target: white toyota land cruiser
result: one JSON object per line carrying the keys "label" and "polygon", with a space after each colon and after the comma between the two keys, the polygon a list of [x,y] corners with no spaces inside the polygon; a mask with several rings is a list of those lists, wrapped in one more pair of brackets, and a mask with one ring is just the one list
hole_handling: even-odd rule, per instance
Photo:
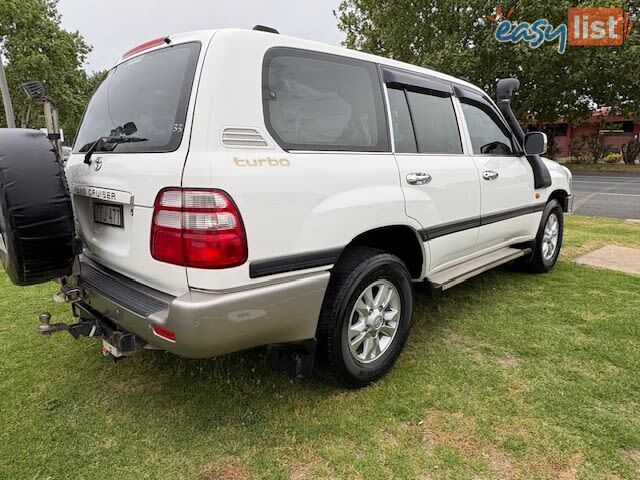
{"label": "white toyota land cruiser", "polygon": [[[518,82],[512,78],[499,82],[497,106],[480,88],[441,73],[368,54],[283,36],[263,26],[250,30],[199,31],[153,40],[127,52],[91,98],[66,168],[69,194],[54,161],[40,162],[53,171],[24,179],[22,191],[13,191],[11,157],[39,147],[43,156],[52,154],[37,133],[22,130],[6,131],[0,139],[1,258],[14,283],[29,284],[57,278],[62,288],[57,298],[71,303],[77,324],[51,324],[47,313],[41,315],[41,334],[61,330],[102,339],[105,356],[121,357],[143,348],[163,349],[185,357],[206,358],[268,344],[271,366],[298,376],[316,373],[346,387],[361,387],[383,376],[396,361],[408,336],[412,318],[412,283],[423,283],[437,293],[486,270],[516,259],[532,272],[546,272],[554,266],[562,244],[563,212],[571,211],[571,173],[556,163],[538,156],[546,150],[546,137],[540,132],[522,133],[509,106]],[[40,233],[37,240],[25,234],[15,207],[21,203]],[[34,213],[39,200],[57,221],[47,223]],[[44,234],[49,223],[60,231]]]}

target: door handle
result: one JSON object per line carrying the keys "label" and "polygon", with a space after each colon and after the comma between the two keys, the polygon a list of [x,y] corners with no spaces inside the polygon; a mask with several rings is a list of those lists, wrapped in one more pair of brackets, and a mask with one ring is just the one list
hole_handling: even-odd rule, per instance
{"label": "door handle", "polygon": [[499,173],[493,170],[487,170],[483,172],[482,176],[484,180],[494,180],[498,178],[499,177]]}
{"label": "door handle", "polygon": [[407,183],[414,185],[421,185],[428,184],[432,179],[431,175],[426,173],[418,172],[414,172],[407,174],[406,179]]}

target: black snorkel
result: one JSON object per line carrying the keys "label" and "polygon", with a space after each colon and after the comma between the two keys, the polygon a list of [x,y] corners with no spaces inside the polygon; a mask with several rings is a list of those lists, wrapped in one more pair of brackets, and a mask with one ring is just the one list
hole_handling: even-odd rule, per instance
{"label": "black snorkel", "polygon": [[[515,78],[505,78],[498,81],[496,90],[497,104],[501,112],[521,145],[524,145],[525,134],[517,120],[511,108],[511,100],[520,86],[519,80]],[[551,176],[547,168],[542,159],[539,155],[527,155],[527,159],[533,169],[534,181],[534,189],[550,187],[552,184]]]}

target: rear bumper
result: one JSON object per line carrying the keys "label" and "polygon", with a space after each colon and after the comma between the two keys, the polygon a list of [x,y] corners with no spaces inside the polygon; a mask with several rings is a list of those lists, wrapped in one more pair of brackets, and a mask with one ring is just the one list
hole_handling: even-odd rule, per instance
{"label": "rear bumper", "polygon": [[[149,344],[188,358],[206,358],[264,345],[300,341],[314,337],[324,295],[329,279],[329,272],[323,272],[276,283],[266,284],[245,290],[214,293],[193,291],[177,298],[164,295],[83,258],[77,282],[83,291],[83,299],[79,306],[81,311],[94,311],[107,318],[125,330],[141,338]],[[176,341],[170,341],[155,334],[152,329],[153,325],[161,326],[175,333]]]}

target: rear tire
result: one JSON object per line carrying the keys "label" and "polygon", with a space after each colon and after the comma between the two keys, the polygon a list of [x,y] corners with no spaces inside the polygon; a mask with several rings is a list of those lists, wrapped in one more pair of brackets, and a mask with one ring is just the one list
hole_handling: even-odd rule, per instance
{"label": "rear tire", "polygon": [[393,366],[399,356],[408,336],[412,317],[413,295],[410,275],[404,263],[397,256],[369,247],[353,247],[346,250],[333,269],[321,312],[316,338],[318,342],[316,372],[330,382],[349,388],[360,388],[368,385],[384,376]]}
{"label": "rear tire", "polygon": [[552,199],[547,204],[543,213],[534,246],[532,255],[524,262],[525,268],[531,272],[536,273],[545,273],[551,270],[555,265],[559,256],[562,244],[563,236],[563,210],[558,200]]}
{"label": "rear tire", "polygon": [[70,273],[74,258],[75,227],[71,201],[62,164],[48,139],[40,131],[21,129],[0,129],[0,260],[12,282],[17,285],[31,285],[45,282]]}

